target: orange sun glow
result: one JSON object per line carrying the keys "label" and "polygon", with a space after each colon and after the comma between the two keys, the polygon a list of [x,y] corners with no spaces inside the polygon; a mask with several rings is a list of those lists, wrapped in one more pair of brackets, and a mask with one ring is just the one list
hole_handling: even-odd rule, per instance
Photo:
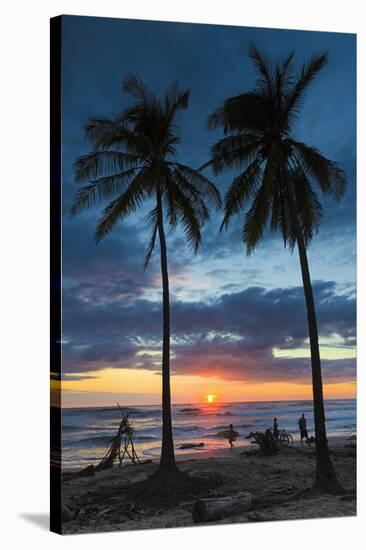
{"label": "orange sun glow", "polygon": [[216,401],[217,397],[216,395],[210,394],[206,396],[207,403],[214,403]]}

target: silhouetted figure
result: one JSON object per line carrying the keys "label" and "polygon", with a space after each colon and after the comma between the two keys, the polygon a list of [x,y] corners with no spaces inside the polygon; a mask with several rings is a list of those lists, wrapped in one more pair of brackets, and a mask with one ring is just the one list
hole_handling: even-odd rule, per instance
{"label": "silhouetted figure", "polygon": [[273,425],[273,435],[276,440],[278,440],[279,434],[279,432],[277,418],[274,418]]}
{"label": "silhouetted figure", "polygon": [[233,449],[234,447],[233,441],[237,440],[236,439],[236,433],[234,429],[232,424],[230,424],[229,431],[229,438],[228,438],[230,446],[230,449]]}
{"label": "silhouetted figure", "polygon": [[301,444],[303,447],[303,439],[307,439],[308,437],[307,426],[307,422],[304,414],[304,412],[298,421],[299,430],[300,430]]}

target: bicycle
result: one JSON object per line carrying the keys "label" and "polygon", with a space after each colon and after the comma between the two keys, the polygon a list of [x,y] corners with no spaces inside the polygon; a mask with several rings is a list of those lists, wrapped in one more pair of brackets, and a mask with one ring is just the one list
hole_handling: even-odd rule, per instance
{"label": "bicycle", "polygon": [[281,447],[289,447],[293,445],[293,436],[289,433],[284,430],[281,430],[278,437],[278,441]]}

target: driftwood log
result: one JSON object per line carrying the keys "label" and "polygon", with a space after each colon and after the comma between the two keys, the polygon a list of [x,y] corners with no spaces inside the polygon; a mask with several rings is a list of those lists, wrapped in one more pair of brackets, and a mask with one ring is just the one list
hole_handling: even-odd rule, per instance
{"label": "driftwood log", "polygon": [[192,512],[192,516],[194,523],[199,523],[212,522],[220,520],[230,516],[239,514],[246,511],[250,510],[252,506],[252,497],[250,492],[241,492],[237,494],[230,496],[218,498],[205,498],[196,500],[193,506]]}

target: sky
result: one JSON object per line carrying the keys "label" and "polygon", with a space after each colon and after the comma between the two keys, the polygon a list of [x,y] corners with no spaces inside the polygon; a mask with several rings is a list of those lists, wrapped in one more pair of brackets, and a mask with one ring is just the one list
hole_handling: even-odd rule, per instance
{"label": "sky", "polygon": [[[315,53],[329,51],[329,62],[306,94],[301,114],[293,126],[294,137],[318,148],[325,156],[340,163],[347,175],[348,189],[341,203],[322,198],[325,214],[319,233],[315,236],[308,253],[318,317],[325,394],[326,398],[355,397],[356,358],[355,297],[356,288],[355,179],[355,46],[355,35],[346,34],[64,16],[62,24],[62,355],[62,406],[113,406],[117,400],[123,404],[158,404],[161,399],[161,347],[162,325],[159,245],[146,272],[142,267],[150,234],[145,218],[150,204],[125,220],[97,246],[93,237],[100,206],[71,219],[68,214],[77,188],[73,174],[73,161],[90,150],[82,129],[89,116],[117,114],[132,101],[121,89],[121,81],[130,74],[136,74],[159,96],[174,81],[191,90],[189,108],[178,116],[180,138],[178,160],[197,169],[208,160],[210,148],[221,133],[207,131],[207,116],[227,98],[254,88],[256,77],[247,53],[251,40],[274,61],[295,49],[295,68]],[[202,245],[196,257],[188,247],[180,230],[167,230],[172,326],[172,400],[176,403],[200,403],[210,393],[220,402],[289,399],[311,398],[311,376],[305,305],[297,252],[284,249],[280,234],[266,232],[262,245],[248,258],[241,239],[243,214],[235,218],[228,231],[219,234],[222,212],[213,211],[204,229]],[[235,173],[216,177],[206,172],[224,194]]]}

